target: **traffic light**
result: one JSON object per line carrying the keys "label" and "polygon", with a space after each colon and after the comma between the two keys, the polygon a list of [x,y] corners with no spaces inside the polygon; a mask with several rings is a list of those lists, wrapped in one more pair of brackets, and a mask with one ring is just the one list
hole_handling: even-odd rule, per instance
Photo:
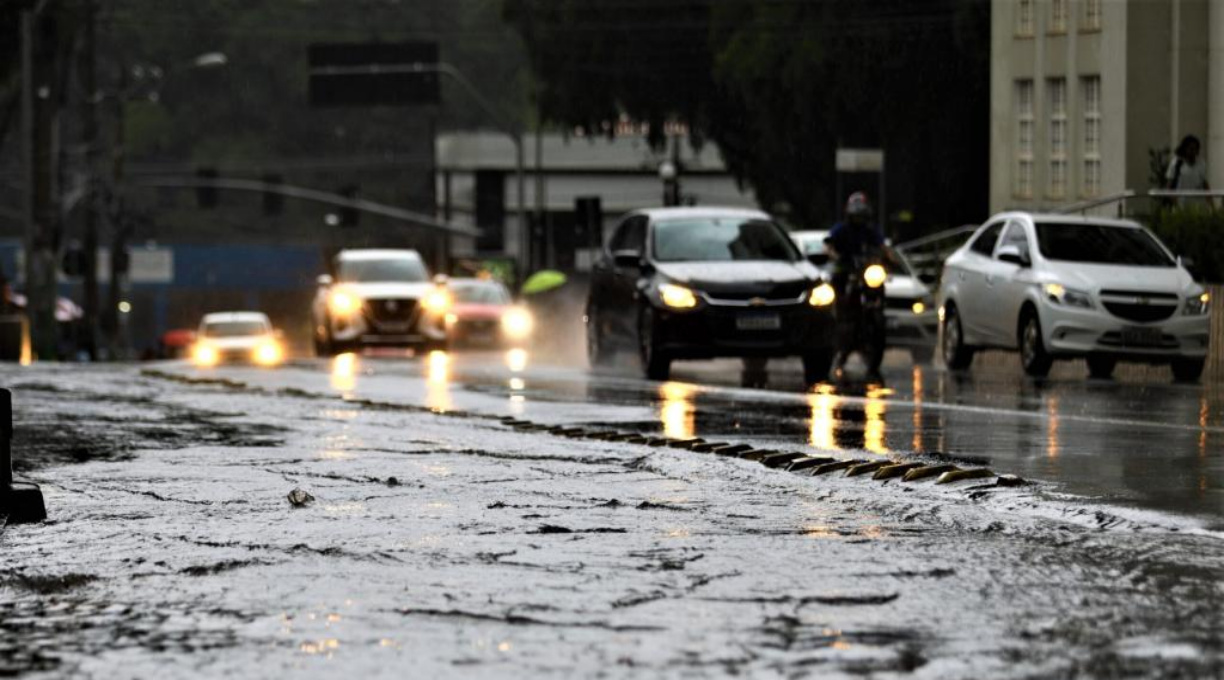
{"label": "traffic light", "polygon": [[283,184],[284,180],[282,175],[278,174],[270,173],[263,176],[263,182],[267,188],[262,195],[262,200],[263,214],[269,216],[279,215],[283,212],[284,204],[284,196],[277,191],[271,190]]}
{"label": "traffic light", "polygon": [[[343,206],[338,210],[339,220],[339,226],[344,227],[354,227],[358,226],[360,215],[360,211],[356,208],[348,206]],[[344,197],[351,200],[356,200],[359,196],[359,185],[350,184],[344,186],[339,189],[338,193]]]}
{"label": "traffic light", "polygon": [[[215,208],[218,204],[218,189],[214,186],[206,184],[196,187],[197,201],[198,207],[206,209]],[[204,182],[210,182],[216,180],[218,176],[217,169],[209,167],[197,168],[196,174],[198,179]]]}

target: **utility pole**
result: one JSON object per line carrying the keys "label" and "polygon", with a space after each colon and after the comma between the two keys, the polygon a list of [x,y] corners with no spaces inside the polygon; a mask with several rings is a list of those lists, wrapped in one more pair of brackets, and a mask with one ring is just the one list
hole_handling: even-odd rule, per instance
{"label": "utility pole", "polygon": [[55,318],[57,253],[59,242],[59,211],[57,197],[54,140],[54,129],[59,95],[57,78],[59,27],[54,20],[38,16],[46,6],[46,1],[22,13],[23,126],[26,140],[27,210],[27,227],[25,257],[25,285],[33,351],[42,360],[54,358],[56,353],[57,325]]}
{"label": "utility pole", "polygon": [[101,100],[97,93],[96,74],[96,0],[85,0],[85,31],[81,65],[82,81],[86,95],[83,113],[83,135],[85,139],[85,161],[88,178],[88,193],[85,200],[84,226],[83,309],[84,336],[82,340],[82,348],[92,360],[97,360],[98,318],[99,295],[98,284],[97,253],[99,244],[98,229],[100,201],[98,166],[99,155],[98,151],[99,141],[97,115]]}

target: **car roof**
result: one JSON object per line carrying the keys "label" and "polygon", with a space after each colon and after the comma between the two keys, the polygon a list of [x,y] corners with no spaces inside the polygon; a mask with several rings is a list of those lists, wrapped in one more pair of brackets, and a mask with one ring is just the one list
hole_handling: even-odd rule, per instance
{"label": "car roof", "polygon": [[636,210],[631,214],[646,215],[652,222],[664,219],[677,219],[707,217],[738,217],[756,219],[773,220],[770,215],[760,210],[745,208],[707,206],[681,207],[653,208]]}
{"label": "car roof", "polygon": [[422,259],[418,251],[410,249],[350,249],[348,250],[341,250],[336,256],[336,260],[368,260],[391,259],[412,259],[421,261]]}
{"label": "car roof", "polygon": [[476,285],[501,286],[502,284],[496,280],[473,277],[450,277],[448,280],[449,283],[463,285]]}
{"label": "car roof", "polygon": [[1026,219],[1036,224],[1090,224],[1115,227],[1134,228],[1143,228],[1140,224],[1132,220],[1110,218],[1093,216],[1019,211],[1010,211],[993,215],[988,221],[992,222],[1001,219],[1009,219],[1013,218]]}
{"label": "car roof", "polygon": [[269,317],[265,313],[254,311],[227,311],[205,314],[201,320],[202,324],[257,321],[270,323]]}

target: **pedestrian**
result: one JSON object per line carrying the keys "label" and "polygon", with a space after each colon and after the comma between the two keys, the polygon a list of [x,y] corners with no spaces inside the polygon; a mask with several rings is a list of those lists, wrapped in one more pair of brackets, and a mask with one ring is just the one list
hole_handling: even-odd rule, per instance
{"label": "pedestrian", "polygon": [[[1198,137],[1192,134],[1185,136],[1178,146],[1165,174],[1166,188],[1170,190],[1185,190],[1206,191],[1210,190],[1207,180],[1207,171],[1205,162],[1200,158],[1201,143]],[[1214,200],[1210,197],[1178,197],[1178,205],[1184,207],[1195,205],[1206,205],[1214,207]]]}

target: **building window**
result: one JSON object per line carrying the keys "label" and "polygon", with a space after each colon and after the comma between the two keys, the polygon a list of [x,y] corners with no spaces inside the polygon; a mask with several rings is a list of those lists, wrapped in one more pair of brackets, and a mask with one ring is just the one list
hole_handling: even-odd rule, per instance
{"label": "building window", "polygon": [[1033,186],[1034,119],[1033,103],[1034,89],[1032,80],[1016,80],[1015,88],[1017,136],[1016,141],[1016,181],[1015,192],[1018,197],[1028,198],[1032,196]]}
{"label": "building window", "polygon": [[1049,104],[1049,196],[1060,199],[1066,195],[1068,137],[1067,133],[1066,78],[1056,78],[1047,80],[1047,97]]}
{"label": "building window", "polygon": [[1089,76],[1082,79],[1081,88],[1083,95],[1084,132],[1083,137],[1083,195],[1090,197],[1099,195],[1101,187],[1101,92],[1099,76]]}
{"label": "building window", "polygon": [[1067,29],[1068,0],[1051,0],[1050,10],[1051,9],[1049,33],[1065,33]]}
{"label": "building window", "polygon": [[1017,21],[1016,32],[1018,36],[1033,36],[1033,0],[1019,0],[1016,5],[1017,17]]}
{"label": "building window", "polygon": [[1084,0],[1083,5],[1084,5],[1083,30],[1094,31],[1101,29],[1102,0]]}

